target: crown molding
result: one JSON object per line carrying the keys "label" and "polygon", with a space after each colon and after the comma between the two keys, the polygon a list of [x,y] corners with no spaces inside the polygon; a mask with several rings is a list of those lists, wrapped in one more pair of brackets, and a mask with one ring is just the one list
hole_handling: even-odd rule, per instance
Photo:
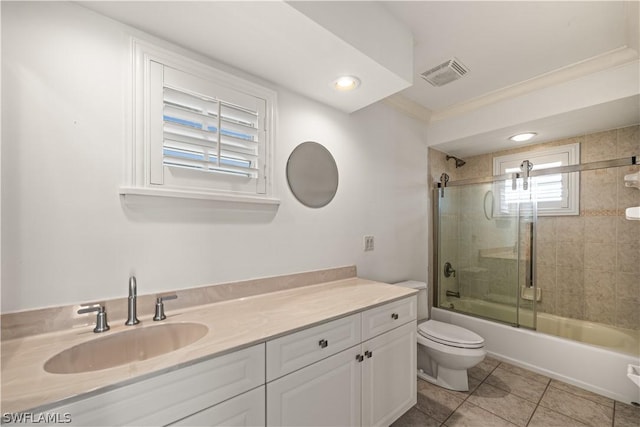
{"label": "crown molding", "polygon": [[430,122],[442,120],[461,115],[480,108],[545,88],[576,79],[594,73],[619,66],[639,59],[637,50],[624,46],[605,53],[538,76],[528,80],[497,90],[476,98],[433,112],[430,116]]}
{"label": "crown molding", "polygon": [[384,103],[394,108],[407,116],[417,119],[426,123],[429,123],[432,114],[431,110],[398,93],[396,93],[382,100]]}

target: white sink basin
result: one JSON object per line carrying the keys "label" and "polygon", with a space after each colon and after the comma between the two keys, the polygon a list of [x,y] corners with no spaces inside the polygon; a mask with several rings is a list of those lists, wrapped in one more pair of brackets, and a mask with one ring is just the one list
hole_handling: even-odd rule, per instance
{"label": "white sink basin", "polygon": [[105,369],[151,358],[174,351],[197,341],[208,333],[208,326],[196,323],[168,323],[147,327],[134,329],[104,336],[66,349],[52,357],[43,365],[46,372],[58,374],[70,374],[94,371]]}

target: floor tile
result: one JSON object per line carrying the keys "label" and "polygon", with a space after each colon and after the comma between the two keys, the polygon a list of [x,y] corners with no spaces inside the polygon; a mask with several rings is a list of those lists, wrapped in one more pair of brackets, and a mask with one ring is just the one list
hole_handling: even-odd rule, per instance
{"label": "floor tile", "polygon": [[505,362],[501,362],[500,367],[508,371],[528,378],[546,385],[549,384],[550,378],[545,376],[528,370]]}
{"label": "floor tile", "polygon": [[540,406],[537,407],[531,420],[528,425],[528,427],[577,427],[586,426],[586,424],[547,408]]}
{"label": "floor tile", "polygon": [[574,386],[492,358],[487,358],[469,371],[469,392],[452,391],[435,385],[421,379],[417,379],[418,403],[393,424],[394,427],[408,426],[445,427],[471,426],[476,427],[499,426],[544,427],[578,427],[582,426],[605,427],[640,427],[640,408],[619,402]]}
{"label": "floor tile", "polygon": [[500,363],[498,360],[488,357],[487,356],[484,360],[474,367],[468,370],[468,374],[469,376],[480,380],[484,380]]}
{"label": "floor tile", "polygon": [[573,394],[587,399],[603,405],[609,407],[613,407],[614,401],[608,398],[591,392],[575,386],[556,380],[551,380],[550,386]]}
{"label": "floor tile", "polygon": [[546,385],[532,379],[509,371],[500,366],[499,365],[485,381],[485,383],[496,387],[528,400],[536,404],[539,402],[546,388]]}
{"label": "floor tile", "polygon": [[502,418],[520,426],[525,426],[533,413],[536,406],[535,404],[505,391],[485,383],[483,383],[478,388],[468,399],[468,402],[472,403]]}
{"label": "floor tile", "polygon": [[419,379],[418,382],[418,388],[417,405],[418,409],[440,422],[444,422],[460,405],[464,399],[446,391],[442,388],[427,382]]}
{"label": "floor tile", "polygon": [[611,426],[613,418],[613,408],[605,406],[584,398],[553,387],[549,387],[543,396],[540,405],[580,421],[588,425],[600,427],[603,426]]}
{"label": "floor tile", "polygon": [[640,426],[640,407],[636,407],[631,405],[616,401],[615,406],[614,427],[636,427]]}
{"label": "floor tile", "polygon": [[469,375],[468,378],[469,391],[457,391],[446,389],[444,390],[455,395],[463,399],[465,399],[474,392],[481,383],[482,381]]}
{"label": "floor tile", "polygon": [[414,406],[391,425],[391,427],[439,427],[441,423],[424,413],[419,410]]}
{"label": "floor tile", "polygon": [[444,425],[448,427],[475,427],[479,426],[488,427],[515,427],[515,425],[467,401],[462,404],[446,421]]}

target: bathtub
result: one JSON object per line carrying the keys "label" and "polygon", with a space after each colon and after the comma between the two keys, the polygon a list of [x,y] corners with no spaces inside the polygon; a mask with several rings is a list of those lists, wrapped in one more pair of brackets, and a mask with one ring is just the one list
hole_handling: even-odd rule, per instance
{"label": "bathtub", "polygon": [[[623,330],[595,323],[564,318],[540,312],[537,317],[538,331],[515,327],[459,313],[455,311],[433,307],[431,313],[433,319],[461,326],[473,331],[484,337],[486,350],[492,357],[577,386],[622,402],[640,402],[640,389],[626,376],[628,364],[638,365],[640,361],[640,344],[637,332]],[[471,312],[479,316],[489,313],[513,317],[513,311],[509,314],[509,306],[478,300],[462,299],[453,301],[455,308]],[[521,315],[524,321],[530,320],[532,313],[522,310]]]}
{"label": "bathtub", "polygon": [[[546,313],[539,312],[537,316],[537,331],[564,338],[606,348],[618,352],[640,357],[640,331],[619,328],[598,323],[562,317]],[[506,323],[513,323],[514,313],[514,307],[508,305],[467,298],[452,301],[456,310],[482,317],[497,319]],[[528,325],[533,325],[532,316],[532,311],[521,309],[520,314],[521,324]]]}

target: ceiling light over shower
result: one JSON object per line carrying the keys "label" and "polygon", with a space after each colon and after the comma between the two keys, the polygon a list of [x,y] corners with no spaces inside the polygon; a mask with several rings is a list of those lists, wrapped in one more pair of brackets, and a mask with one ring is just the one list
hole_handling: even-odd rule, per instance
{"label": "ceiling light over shower", "polygon": [[351,76],[341,76],[333,82],[333,85],[336,90],[343,91],[348,91],[356,89],[360,85],[360,81],[357,77]]}
{"label": "ceiling light over shower", "polygon": [[514,135],[508,138],[509,139],[516,142],[523,142],[527,141],[531,139],[537,135],[537,133],[533,132],[525,132],[527,133],[522,133]]}

